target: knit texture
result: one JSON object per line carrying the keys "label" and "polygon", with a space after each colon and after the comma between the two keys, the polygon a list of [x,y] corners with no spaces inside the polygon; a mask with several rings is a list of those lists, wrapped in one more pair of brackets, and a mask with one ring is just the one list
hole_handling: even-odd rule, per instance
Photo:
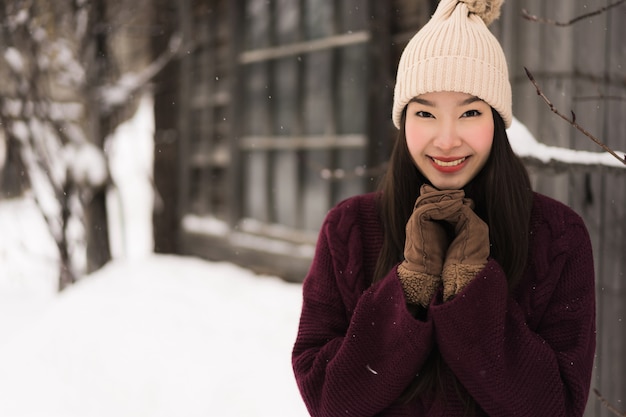
{"label": "knit texture", "polygon": [[[397,399],[421,369],[433,347],[437,346],[450,373],[454,374],[477,404],[477,415],[494,417],[527,416],[582,417],[588,395],[595,349],[595,306],[593,261],[589,237],[581,218],[564,205],[541,195],[535,195],[531,220],[530,255],[524,277],[512,295],[508,291],[504,271],[492,258],[461,292],[448,302],[443,302],[441,292],[434,297],[423,320],[416,319],[409,312],[395,266],[380,282],[370,285],[383,236],[374,193],[349,199],[330,211],[321,229],[315,256],[303,286],[303,303],[300,324],[292,358],[296,381],[309,412],[313,417],[366,416],[463,416],[465,409],[454,391],[447,392],[445,402],[424,395],[407,404],[398,404]],[[449,380],[443,386],[453,387]]]}
{"label": "knit texture", "polygon": [[487,24],[499,16],[501,1],[476,1],[442,0],[429,22],[421,28],[406,46],[400,58],[395,85],[392,118],[395,126],[400,129],[402,112],[411,99],[425,93],[441,91],[449,91],[466,93],[478,97],[490,105],[502,116],[507,128],[512,123],[512,97],[506,58],[498,41],[488,29]]}

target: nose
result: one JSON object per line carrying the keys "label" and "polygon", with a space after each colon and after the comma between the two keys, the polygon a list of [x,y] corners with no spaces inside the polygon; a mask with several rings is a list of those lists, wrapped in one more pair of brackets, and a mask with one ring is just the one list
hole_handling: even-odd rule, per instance
{"label": "nose", "polygon": [[441,125],[438,133],[433,143],[435,146],[445,152],[453,150],[457,147],[461,146],[462,142],[461,137],[458,132],[453,123],[448,122]]}

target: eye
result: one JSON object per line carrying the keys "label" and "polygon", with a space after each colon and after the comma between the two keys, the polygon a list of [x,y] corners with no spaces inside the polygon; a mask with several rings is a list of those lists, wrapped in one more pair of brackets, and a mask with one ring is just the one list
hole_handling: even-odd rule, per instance
{"label": "eye", "polygon": [[469,110],[464,113],[463,113],[462,117],[476,117],[481,115],[482,113],[478,110]]}
{"label": "eye", "polygon": [[417,116],[423,118],[434,118],[434,117],[431,113],[424,111],[418,111],[414,114]]}

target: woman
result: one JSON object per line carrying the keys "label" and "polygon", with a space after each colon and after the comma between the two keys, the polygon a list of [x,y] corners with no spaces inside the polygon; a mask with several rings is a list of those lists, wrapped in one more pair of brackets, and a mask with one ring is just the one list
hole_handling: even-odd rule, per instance
{"label": "woman", "polygon": [[393,120],[399,133],[380,192],[348,198],[330,211],[320,231],[315,257],[303,285],[303,308],[292,360],[298,386],[311,416],[582,416],[587,401],[595,350],[595,305],[593,257],[588,233],[581,218],[563,204],[531,191],[526,169],[512,151],[505,131],[512,119],[510,87],[504,54],[486,26],[499,15],[500,1],[442,0],[431,20],[411,39],[400,60],[394,95]]}

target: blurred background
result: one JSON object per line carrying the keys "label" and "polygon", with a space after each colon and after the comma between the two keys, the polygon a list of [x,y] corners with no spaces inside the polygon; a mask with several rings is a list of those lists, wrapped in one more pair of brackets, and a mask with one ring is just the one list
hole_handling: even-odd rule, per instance
{"label": "blurred background", "polygon": [[[107,264],[115,254],[110,241],[118,239],[109,223],[111,207],[121,202],[127,175],[114,169],[113,155],[125,151],[147,178],[154,196],[150,219],[152,230],[150,249],[157,253],[195,256],[209,260],[232,262],[259,273],[276,275],[289,282],[301,283],[313,255],[317,232],[328,209],[345,197],[375,189],[396,133],[390,118],[396,66],[405,44],[433,13],[438,0],[90,0],[4,0],[0,6],[0,182],[1,203],[33,194],[59,252],[59,290]],[[547,107],[524,72],[526,66],[555,107],[614,149],[626,150],[626,8],[623,1],[507,0],[492,29],[506,51],[513,90],[514,114],[542,144],[563,148],[601,152],[600,148]],[[619,410],[626,410],[626,291],[624,250],[626,238],[626,170],[618,167],[525,156],[535,189],[572,206],[585,220],[594,245],[597,286],[598,347],[593,385]],[[116,147],[112,139],[116,130],[147,104],[152,120],[148,153]],[[586,416],[605,416],[615,414],[592,395]]]}

